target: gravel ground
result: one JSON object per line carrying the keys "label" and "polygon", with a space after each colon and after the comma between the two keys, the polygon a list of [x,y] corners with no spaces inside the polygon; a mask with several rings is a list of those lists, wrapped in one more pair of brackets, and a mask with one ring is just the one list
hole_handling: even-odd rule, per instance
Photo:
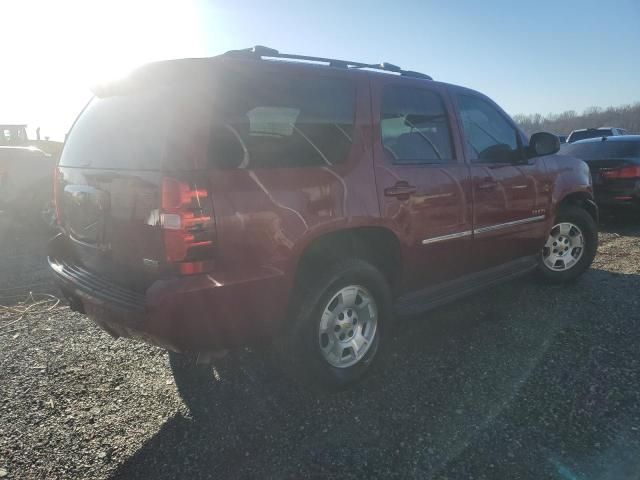
{"label": "gravel ground", "polygon": [[[310,394],[281,376],[268,353],[241,352],[217,364],[219,380],[209,420],[193,421],[175,389],[165,352],[131,341],[113,340],[87,320],[64,306],[30,315],[18,324],[26,328],[8,334],[3,329],[12,314],[0,313],[0,478],[340,478],[611,479],[640,478],[640,313],[640,227],[628,220],[605,223],[599,254],[591,270],[576,284],[563,287],[543,286],[525,278],[404,322],[375,371],[357,389],[333,395]],[[0,296],[4,304],[29,291],[50,291],[43,255],[43,237],[0,223]]]}

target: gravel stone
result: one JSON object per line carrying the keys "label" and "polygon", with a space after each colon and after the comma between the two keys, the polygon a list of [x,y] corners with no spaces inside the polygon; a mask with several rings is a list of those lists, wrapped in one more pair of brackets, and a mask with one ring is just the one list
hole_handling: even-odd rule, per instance
{"label": "gravel stone", "polygon": [[[640,227],[637,219],[605,219],[598,256],[589,272],[573,285],[547,286],[527,278],[505,284],[423,315],[404,319],[373,372],[354,389],[334,394],[314,394],[284,378],[270,352],[236,352],[216,364],[219,381],[210,402],[210,418],[193,420],[172,383],[166,352],[138,342],[113,339],[85,318],[62,305],[49,312],[34,312],[16,324],[20,331],[7,334],[0,330],[0,477],[61,479],[286,478],[441,478],[516,479],[568,478],[635,479],[640,471]],[[9,295],[54,291],[44,258],[45,235],[0,221],[0,296],[5,306]],[[0,311],[0,328],[15,317]],[[14,287],[38,283],[26,290]]]}

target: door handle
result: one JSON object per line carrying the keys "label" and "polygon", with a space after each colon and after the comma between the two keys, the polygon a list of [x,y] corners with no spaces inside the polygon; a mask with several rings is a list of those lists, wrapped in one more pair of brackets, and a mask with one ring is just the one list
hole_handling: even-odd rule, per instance
{"label": "door handle", "polygon": [[408,184],[407,182],[398,182],[393,187],[385,188],[384,191],[384,195],[391,197],[396,197],[401,200],[405,200],[409,198],[413,194],[417,191],[416,187]]}
{"label": "door handle", "polygon": [[477,189],[482,190],[492,190],[496,188],[497,188],[498,184],[499,183],[490,178],[484,178],[478,186],[477,184]]}

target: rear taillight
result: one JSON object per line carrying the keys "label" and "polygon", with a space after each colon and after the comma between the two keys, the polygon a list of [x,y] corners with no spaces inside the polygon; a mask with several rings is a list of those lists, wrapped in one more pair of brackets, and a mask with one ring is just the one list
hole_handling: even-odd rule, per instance
{"label": "rear taillight", "polygon": [[607,170],[601,170],[602,177],[609,179],[621,179],[640,178],[640,166],[634,165],[620,168],[611,169]]}
{"label": "rear taillight", "polygon": [[183,273],[197,273],[209,269],[214,253],[215,227],[212,204],[208,190],[199,186],[194,182],[173,178],[164,178],[162,184],[160,224],[163,231],[166,260],[171,263],[178,263],[179,270]]}

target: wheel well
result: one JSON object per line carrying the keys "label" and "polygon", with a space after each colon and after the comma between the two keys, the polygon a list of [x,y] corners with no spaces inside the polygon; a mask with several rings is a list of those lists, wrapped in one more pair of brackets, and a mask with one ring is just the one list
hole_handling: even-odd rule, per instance
{"label": "wheel well", "polygon": [[299,262],[296,275],[296,281],[302,272],[315,268],[321,268],[329,262],[334,262],[346,258],[359,258],[369,262],[378,268],[387,279],[392,287],[397,285],[401,271],[401,257],[400,244],[394,233],[384,227],[362,227],[338,231],[326,234],[315,239],[306,248]]}
{"label": "wheel well", "polygon": [[565,205],[571,205],[579,207],[585,209],[589,213],[596,223],[598,223],[598,208],[593,199],[591,195],[586,192],[576,192],[566,196],[560,203],[559,208]]}

